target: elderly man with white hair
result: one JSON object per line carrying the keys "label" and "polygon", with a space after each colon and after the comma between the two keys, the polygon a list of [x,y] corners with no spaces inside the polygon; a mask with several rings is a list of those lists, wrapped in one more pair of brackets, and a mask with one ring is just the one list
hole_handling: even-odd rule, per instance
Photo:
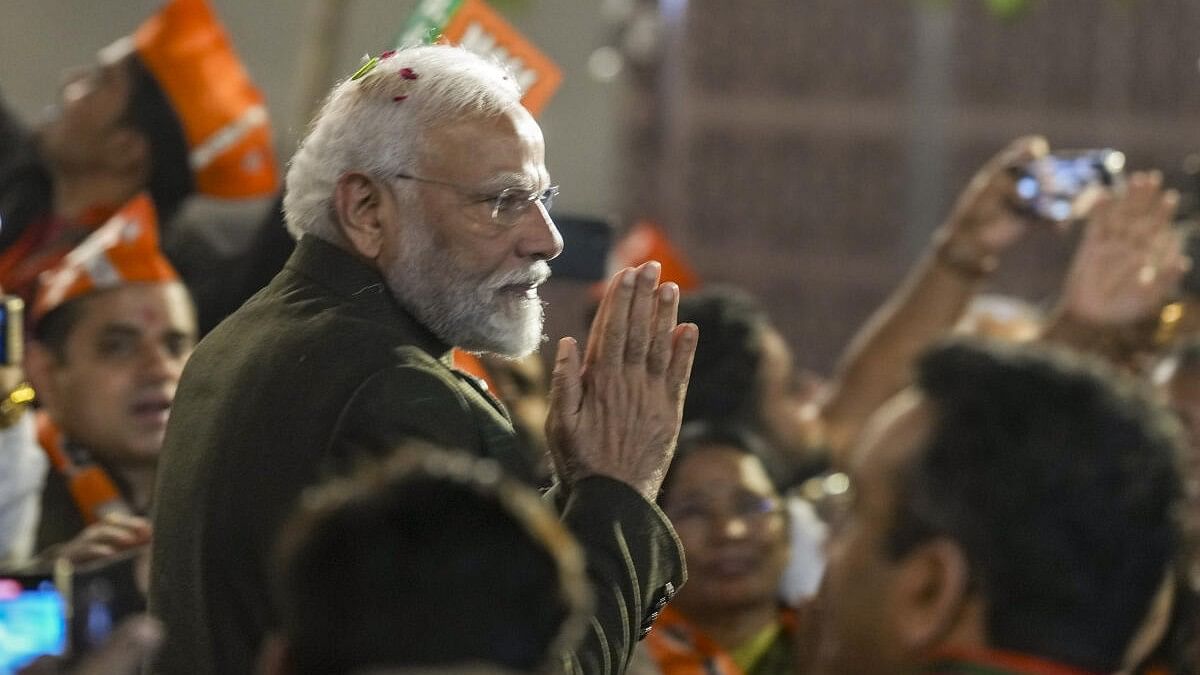
{"label": "elderly man with white hair", "polygon": [[[165,622],[168,638],[160,665],[162,673],[249,673],[264,634],[274,621],[268,600],[268,558],[278,529],[305,488],[369,455],[383,454],[412,437],[495,460],[517,478],[534,475],[518,448],[508,414],[477,382],[450,367],[451,347],[518,357],[534,351],[543,339],[539,289],[563,243],[547,211],[554,188],[544,162],[544,141],[510,74],[458,48],[435,46],[382,53],[334,89],[290,165],[284,206],[288,228],[300,241],[282,273],[199,344],[179,386],[160,466],[150,609]],[[681,550],[668,520],[652,505],[673,450],[696,339],[695,326],[676,324],[678,288],[659,282],[656,262],[615,275],[583,351],[568,337],[558,343],[548,434],[559,483],[554,496],[565,525],[582,544],[597,609],[584,643],[563,658],[565,668],[583,673],[622,672],[634,646],[685,577]]]}

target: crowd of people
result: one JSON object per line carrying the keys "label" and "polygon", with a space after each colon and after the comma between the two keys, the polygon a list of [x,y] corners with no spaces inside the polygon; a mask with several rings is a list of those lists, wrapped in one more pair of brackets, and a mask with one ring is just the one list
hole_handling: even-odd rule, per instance
{"label": "crowd of people", "polygon": [[[543,304],[538,292],[565,243],[549,213],[557,189],[545,165],[545,138],[504,67],[451,45],[383,51],[335,86],[279,177],[263,101],[205,0],[174,0],[65,84],[57,115],[31,131],[0,107],[0,286],[27,306],[27,329],[8,338],[0,378],[0,577],[133,558],[142,611],[115,627],[88,618],[96,643],[12,662],[3,651],[18,643],[11,612],[0,610],[0,665],[27,673],[119,674],[600,673],[739,675],[945,673],[1198,673],[1196,597],[1200,584],[1200,329],[1188,231],[1177,223],[1179,198],[1156,171],[1134,172],[1074,214],[1080,241],[1053,307],[1001,314],[984,291],[1007,251],[1044,220],[1018,194],[1019,169],[1051,152],[1043,137],[1017,138],[977,171],[902,282],[853,337],[828,378],[800,371],[768,308],[742,289],[714,286],[684,293],[657,260],[631,260],[607,282],[585,339],[555,342],[552,374],[542,372]],[[250,244],[203,274],[160,244],[182,202],[195,195],[277,201]],[[486,380],[455,366],[455,352],[478,353]]]}

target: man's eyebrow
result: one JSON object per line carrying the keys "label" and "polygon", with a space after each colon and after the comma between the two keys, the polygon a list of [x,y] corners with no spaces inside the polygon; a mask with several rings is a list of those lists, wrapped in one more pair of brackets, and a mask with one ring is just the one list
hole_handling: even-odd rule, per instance
{"label": "man's eyebrow", "polygon": [[121,323],[110,323],[102,327],[101,336],[127,336],[125,335],[138,336],[142,332],[135,326],[131,324]]}
{"label": "man's eyebrow", "polygon": [[480,184],[480,190],[492,193],[498,193],[508,189],[519,189],[531,192],[536,191],[541,185],[540,177],[534,177],[522,172],[511,172],[494,175]]}

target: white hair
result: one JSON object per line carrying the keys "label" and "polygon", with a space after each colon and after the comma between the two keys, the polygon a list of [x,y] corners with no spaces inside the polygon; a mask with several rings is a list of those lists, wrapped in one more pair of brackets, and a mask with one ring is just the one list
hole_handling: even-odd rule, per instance
{"label": "white hair", "polygon": [[415,47],[381,54],[376,65],[358,79],[350,78],[336,85],[289,164],[283,207],[287,229],[295,239],[306,233],[336,243],[344,243],[332,201],[337,180],[348,172],[355,171],[381,178],[409,169],[419,158],[425,136],[430,129],[467,118],[498,116],[520,102],[521,92],[514,76],[499,65],[458,47],[436,45]]}

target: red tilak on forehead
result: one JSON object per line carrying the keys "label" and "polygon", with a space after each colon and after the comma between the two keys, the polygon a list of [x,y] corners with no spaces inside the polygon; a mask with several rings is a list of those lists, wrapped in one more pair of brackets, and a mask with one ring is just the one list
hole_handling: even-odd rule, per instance
{"label": "red tilak on forehead", "polygon": [[396,96],[392,99],[393,101],[398,103],[403,101],[407,99],[409,97],[406,95],[399,95],[401,96]]}
{"label": "red tilak on forehead", "polygon": [[406,80],[417,80],[419,76],[413,69],[406,67],[399,70],[398,72],[401,77]]}
{"label": "red tilak on forehead", "polygon": [[143,324],[156,324],[161,320],[162,316],[156,307],[152,305],[143,305],[139,310],[140,318]]}

